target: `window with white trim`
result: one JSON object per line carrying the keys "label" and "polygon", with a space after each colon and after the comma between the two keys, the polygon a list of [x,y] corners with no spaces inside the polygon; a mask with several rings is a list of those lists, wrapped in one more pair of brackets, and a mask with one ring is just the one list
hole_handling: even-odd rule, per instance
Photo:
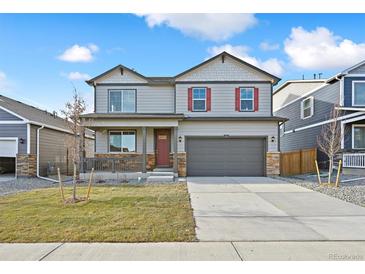
{"label": "window with white trim", "polygon": [[305,98],[307,99],[302,100],[301,105],[301,118],[304,119],[308,118],[312,116],[313,116],[314,112],[314,97],[310,96],[312,97]]}
{"label": "window with white trim", "polygon": [[354,106],[365,106],[365,81],[353,81],[353,90],[352,95],[353,99],[352,101]]}
{"label": "window with white trim", "polygon": [[206,111],[206,105],[207,95],[206,88],[193,88],[192,91],[192,107],[193,111]]}
{"label": "window with white trim", "polygon": [[110,131],[109,134],[109,152],[115,153],[128,152],[136,152],[136,132],[134,131],[128,130],[130,131]]}
{"label": "window with white trim", "polygon": [[109,90],[109,112],[127,112],[125,113],[135,112],[136,108],[136,90],[128,89],[124,90]]}
{"label": "window with white trim", "polygon": [[240,88],[240,111],[253,111],[254,109],[254,88]]}
{"label": "window with white trim", "polygon": [[353,128],[353,148],[356,149],[365,149],[365,126],[358,126],[354,125]]}

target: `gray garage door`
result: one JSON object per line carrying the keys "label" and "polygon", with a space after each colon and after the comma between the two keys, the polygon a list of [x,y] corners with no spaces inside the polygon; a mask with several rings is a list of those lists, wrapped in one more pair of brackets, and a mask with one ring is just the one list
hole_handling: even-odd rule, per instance
{"label": "gray garage door", "polygon": [[198,137],[200,138],[190,137],[187,140],[187,174],[190,176],[265,176],[264,170],[265,138],[244,138]]}

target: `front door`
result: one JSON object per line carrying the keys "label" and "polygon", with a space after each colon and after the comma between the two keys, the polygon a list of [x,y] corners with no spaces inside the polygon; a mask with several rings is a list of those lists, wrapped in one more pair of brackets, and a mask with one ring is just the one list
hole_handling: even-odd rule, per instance
{"label": "front door", "polygon": [[156,165],[162,167],[168,167],[170,164],[169,158],[170,148],[170,129],[157,129],[156,132]]}

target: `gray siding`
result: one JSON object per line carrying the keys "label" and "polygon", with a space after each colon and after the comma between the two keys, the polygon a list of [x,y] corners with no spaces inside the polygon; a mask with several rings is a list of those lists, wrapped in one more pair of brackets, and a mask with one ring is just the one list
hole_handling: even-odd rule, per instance
{"label": "gray siding", "polygon": [[32,154],[36,154],[37,152],[37,129],[40,127],[33,125],[31,125],[30,128],[30,139],[31,137],[30,146],[30,153]]}
{"label": "gray siding", "polygon": [[18,153],[21,154],[26,154],[27,152],[27,140],[26,142],[27,136],[27,125],[25,124],[13,124],[15,125],[9,124],[2,124],[4,125],[0,125],[0,137],[13,137],[22,138],[24,139],[24,143],[22,145],[19,141],[18,144]]}
{"label": "gray siding", "polygon": [[[176,113],[183,113],[189,116],[262,116],[271,116],[271,83],[259,83],[223,84],[209,84],[199,83],[187,84],[176,84]],[[239,112],[235,111],[235,89],[238,87],[255,87],[259,88],[259,110],[256,112]],[[202,86],[211,88],[211,111],[207,112],[188,112],[188,88],[193,87],[200,87]]]}
{"label": "gray siding", "polygon": [[[49,163],[54,164],[61,169],[61,173],[65,174],[67,170],[66,166],[67,160],[67,140],[68,136],[72,136],[69,134],[49,129],[45,128],[40,131],[40,155],[39,159],[40,169],[40,176],[47,176],[47,167]],[[72,169],[72,162],[70,158],[68,162],[69,164],[69,171],[73,170]]]}
{"label": "gray siding", "polygon": [[352,105],[352,82],[355,81],[359,80],[361,81],[365,80],[365,77],[345,77],[344,80],[344,106],[347,107],[357,107]]}
{"label": "gray siding", "polygon": [[351,74],[365,74],[365,64],[362,65],[354,69],[349,72]]}
{"label": "gray siding", "polygon": [[[316,123],[329,119],[329,116],[334,104],[339,103],[340,89],[340,81],[333,84],[326,86],[308,96],[314,96],[314,114],[312,117],[305,119],[301,119],[301,101],[308,97],[304,97],[281,109],[273,113],[278,116],[287,118],[290,120],[285,123],[285,131],[291,130]],[[284,142],[282,139],[282,143]]]}
{"label": "gray siding", "polygon": [[9,113],[2,109],[0,109],[0,121],[20,121],[21,119]]}
{"label": "gray siding", "polygon": [[320,134],[323,126],[318,126],[311,128],[291,133],[286,134],[280,137],[280,150],[283,152],[298,150],[303,149],[308,149],[316,147],[317,149],[317,159],[319,163],[322,167],[325,166],[325,162],[327,159],[324,153],[319,150],[317,143],[317,138]]}
{"label": "gray siding", "polygon": [[[180,121],[178,131],[178,136],[216,136],[218,137],[226,135],[235,136],[235,137],[239,136],[243,137],[246,136],[267,137],[267,148],[269,152],[274,152],[278,151],[278,122],[257,122],[229,121],[225,122],[211,121]],[[181,142],[178,142],[178,151],[183,152],[185,151],[185,138],[182,138]],[[275,138],[274,142],[271,142],[271,137]]]}
{"label": "gray siding", "polygon": [[137,85],[119,86],[96,86],[96,113],[108,113],[108,90],[115,89],[135,89],[137,98],[136,97],[137,111],[139,113],[174,113],[174,86],[157,86]]}

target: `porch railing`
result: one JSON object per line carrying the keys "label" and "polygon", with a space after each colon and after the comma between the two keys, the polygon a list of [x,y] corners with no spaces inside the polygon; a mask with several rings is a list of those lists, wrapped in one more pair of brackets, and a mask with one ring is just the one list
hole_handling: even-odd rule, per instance
{"label": "porch railing", "polygon": [[93,167],[95,172],[111,172],[113,173],[118,172],[122,173],[131,172],[143,172],[143,155],[135,155],[137,156],[122,158],[84,158],[83,161],[83,172],[90,172]]}
{"label": "porch railing", "polygon": [[343,167],[356,168],[365,168],[365,153],[344,153],[343,156]]}

